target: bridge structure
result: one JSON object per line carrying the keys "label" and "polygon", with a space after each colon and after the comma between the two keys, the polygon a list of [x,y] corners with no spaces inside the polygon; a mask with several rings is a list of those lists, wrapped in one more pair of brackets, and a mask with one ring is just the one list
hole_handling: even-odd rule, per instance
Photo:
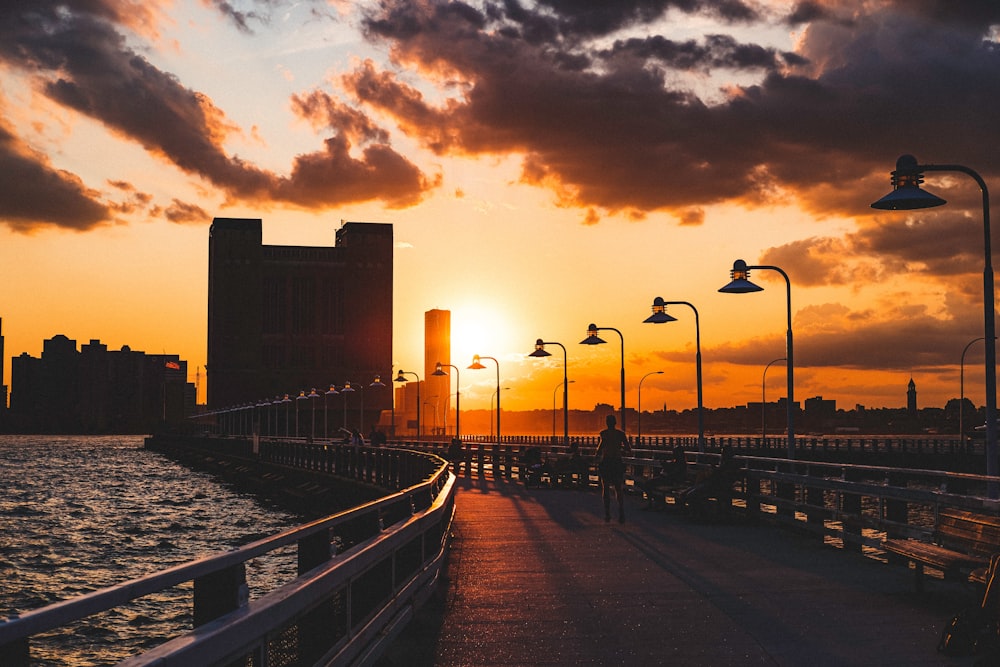
{"label": "bridge structure", "polygon": [[[397,442],[386,448],[361,448],[327,442],[228,437],[153,439],[150,446],[205,458],[258,478],[275,469],[347,477],[385,488],[386,498],[230,551],[0,622],[0,664],[30,666],[30,647],[40,634],[85,623],[90,616],[179,584],[193,583],[194,628],[124,661],[124,665],[445,665],[470,664],[921,665],[960,664],[934,651],[942,626],[958,609],[976,601],[977,591],[965,584],[940,580],[921,595],[913,590],[909,569],[890,563],[879,547],[885,537],[929,537],[935,516],[946,507],[1000,514],[985,490],[996,479],[974,474],[761,456],[739,455],[740,473],[730,508],[716,516],[698,520],[673,512],[641,512],[638,493],[626,498],[626,522],[605,523],[592,472],[584,472],[577,490],[524,486],[522,447],[480,442],[465,451],[458,476],[445,458],[447,442]],[[246,562],[259,554],[295,544],[297,576],[255,600],[246,598]],[[627,462],[631,481],[651,474],[659,465],[657,450],[640,450]],[[709,465],[717,454],[688,452],[693,466]]]}

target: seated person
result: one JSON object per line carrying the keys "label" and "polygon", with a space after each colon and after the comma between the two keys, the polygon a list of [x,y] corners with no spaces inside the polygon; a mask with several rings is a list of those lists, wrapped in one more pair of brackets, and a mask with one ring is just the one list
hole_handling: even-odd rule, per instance
{"label": "seated person", "polygon": [[653,508],[653,493],[660,489],[674,488],[685,483],[687,469],[685,456],[682,448],[675,446],[672,451],[672,460],[664,463],[659,473],[647,479],[642,480],[635,485],[643,491],[647,499],[647,506],[643,509],[648,510]]}
{"label": "seated person", "polygon": [[735,461],[733,449],[730,445],[725,445],[722,450],[718,464],[713,468],[700,480],[681,494],[677,500],[683,505],[695,509],[701,509],[707,499],[715,497],[720,501],[720,507],[723,511],[727,511],[731,508],[732,486],[736,480],[740,465]]}

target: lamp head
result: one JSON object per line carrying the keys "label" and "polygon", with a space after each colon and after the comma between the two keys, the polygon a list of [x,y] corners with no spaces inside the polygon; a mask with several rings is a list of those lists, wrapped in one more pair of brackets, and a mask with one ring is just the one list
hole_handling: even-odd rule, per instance
{"label": "lamp head", "polygon": [[404,371],[400,369],[394,381],[397,382],[403,383],[407,382],[407,380],[404,375]]}
{"label": "lamp head", "polygon": [[371,387],[383,387],[386,385],[380,381],[380,375],[376,375],[374,378],[373,382],[368,385]]}
{"label": "lamp head", "polygon": [[552,355],[544,349],[544,343],[542,338],[538,338],[535,344],[535,348],[533,352],[528,355],[534,357],[546,357]]}
{"label": "lamp head", "polygon": [[761,291],[764,289],[749,281],[749,270],[745,260],[739,259],[734,262],[731,272],[731,282],[717,291],[724,293],[745,293]]}
{"label": "lamp head", "polygon": [[300,390],[299,394],[296,398],[296,400],[302,400],[307,399],[307,397],[304,391],[305,390]]}
{"label": "lamp head", "polygon": [[447,373],[443,371],[443,366],[441,362],[437,362],[435,369],[432,374],[436,376],[447,376]]}
{"label": "lamp head", "polygon": [[675,321],[677,319],[670,315],[666,311],[666,305],[664,299],[658,296],[654,298],[652,306],[652,314],[644,320],[644,323],[665,323]]}
{"label": "lamp head", "polygon": [[896,168],[891,174],[892,191],[877,201],[872,203],[870,207],[881,210],[913,210],[941,206],[947,202],[935,195],[924,190],[919,186],[923,183],[923,173],[915,157],[911,155],[902,155],[897,159]]}
{"label": "lamp head", "polygon": [[314,398],[318,398],[319,396],[315,388],[312,388],[308,396],[308,398],[312,399]]}
{"label": "lamp head", "polygon": [[603,344],[607,342],[600,338],[598,334],[599,329],[595,324],[591,323],[588,327],[587,336],[584,340],[580,341],[580,344],[591,345]]}
{"label": "lamp head", "polygon": [[355,391],[352,387],[350,381],[346,381],[343,388],[341,390],[342,394],[344,392],[352,393]]}
{"label": "lamp head", "polygon": [[328,395],[335,395],[339,394],[334,384],[331,384],[328,391],[324,393]]}
{"label": "lamp head", "polygon": [[473,363],[467,368],[472,369],[483,369],[487,367],[481,363],[479,354],[473,356]]}

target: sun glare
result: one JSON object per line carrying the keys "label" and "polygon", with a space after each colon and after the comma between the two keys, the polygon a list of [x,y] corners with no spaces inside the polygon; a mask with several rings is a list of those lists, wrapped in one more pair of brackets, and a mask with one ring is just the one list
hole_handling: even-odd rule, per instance
{"label": "sun glare", "polygon": [[472,306],[462,306],[451,310],[451,351],[453,363],[469,365],[474,355],[496,356],[501,346],[509,347],[511,336],[509,327],[499,313],[494,310]]}

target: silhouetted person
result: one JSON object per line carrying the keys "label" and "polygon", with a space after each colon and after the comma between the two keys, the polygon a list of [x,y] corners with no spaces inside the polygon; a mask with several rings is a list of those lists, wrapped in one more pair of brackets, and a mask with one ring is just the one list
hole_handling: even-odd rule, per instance
{"label": "silhouetted person", "polygon": [[625,433],[615,428],[616,420],[614,414],[609,414],[606,418],[607,429],[601,431],[595,456],[598,467],[605,513],[605,521],[610,521],[611,494],[612,488],[618,500],[619,516],[619,522],[624,522],[624,482],[625,470],[624,455],[631,452],[631,448]]}
{"label": "silhouetted person", "polygon": [[639,482],[637,486],[646,494],[647,500],[646,510],[653,509],[653,494],[657,491],[675,488],[685,483],[687,471],[685,455],[682,448],[675,446],[672,451],[673,460],[663,465],[659,474]]}
{"label": "silhouetted person", "polygon": [[732,500],[732,487],[737,478],[740,467],[734,456],[734,451],[731,445],[727,445],[722,448],[718,465],[712,469],[706,476],[688,489],[680,496],[679,501],[682,505],[696,511],[702,510],[707,500],[714,497],[718,500],[720,510],[727,513],[731,510]]}

